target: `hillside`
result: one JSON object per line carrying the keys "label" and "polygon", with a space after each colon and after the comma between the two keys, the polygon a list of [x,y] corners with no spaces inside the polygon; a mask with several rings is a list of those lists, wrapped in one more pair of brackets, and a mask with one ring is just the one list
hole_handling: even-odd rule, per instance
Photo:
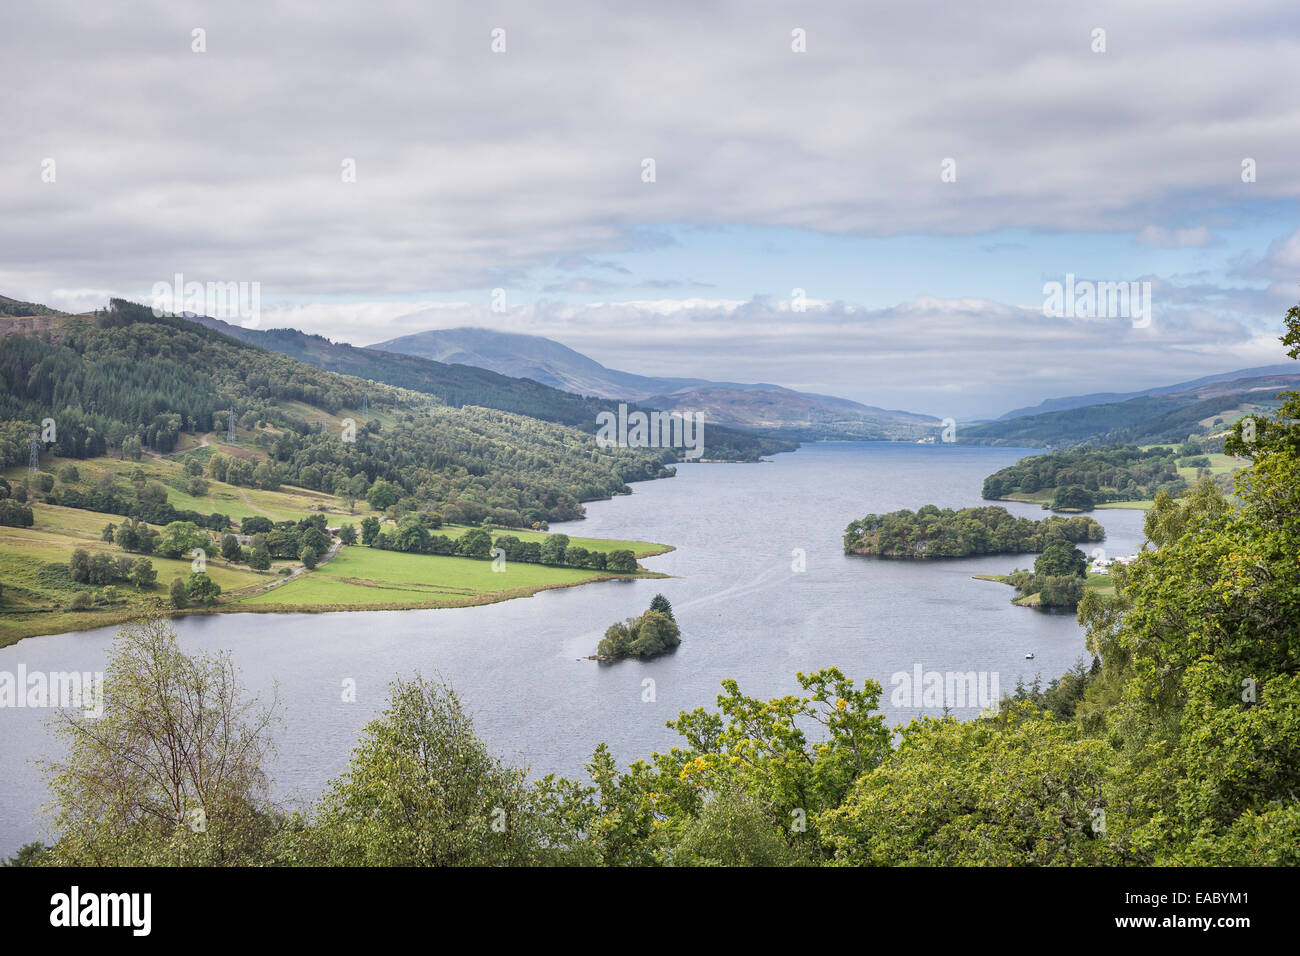
{"label": "hillside", "polygon": [[1277,364],[1218,374],[1178,383],[1125,393],[1096,393],[1047,399],[1033,406],[1028,406],[1011,410],[998,417],[997,421],[1100,404],[1113,404],[1140,397],[1172,394],[1190,391],[1206,386],[1274,376],[1284,379],[1294,379],[1298,377],[1293,365]]}
{"label": "hillside", "polygon": [[[245,452],[239,456],[235,484],[272,489],[282,483],[361,498],[383,481],[408,508],[433,508],[449,520],[521,526],[582,516],[581,502],[629,492],[627,482],[671,475],[663,451],[597,447],[589,434],[562,425],[493,409],[449,406],[428,395],[327,371],[239,341],[180,318],[157,318],[145,307],[117,299],[100,317],[67,317],[41,336],[9,334],[0,357],[0,468],[28,463],[28,435],[52,418],[57,433],[45,452],[61,459],[169,454],[190,436],[226,429],[227,409],[232,409]],[[355,423],[353,433],[343,439],[346,418]]]}
{"label": "hillside", "polygon": [[625,400],[656,408],[705,411],[707,422],[742,428],[751,428],[799,441],[830,439],[914,439],[933,434],[939,423],[934,417],[878,408],[835,397],[800,392],[775,385],[709,381],[700,379],[645,376],[608,368],[563,344],[546,338],[477,328],[458,328],[415,333],[372,345],[372,349],[489,369],[511,376],[519,376],[578,394]]}
{"label": "hillside", "polygon": [[[326,338],[292,329],[251,330],[208,317],[187,316],[192,322],[238,340],[286,355],[319,368],[433,395],[449,406],[477,405],[567,425],[595,434],[599,412],[618,410],[618,401],[578,395],[535,381],[465,364],[446,364],[432,359],[331,342]],[[755,461],[763,456],[796,449],[793,441],[736,430],[707,420],[707,457],[713,460]],[[677,460],[674,451],[663,448],[660,455],[665,462]]]}
{"label": "hillside", "polygon": [[1266,414],[1279,406],[1278,393],[1300,384],[1300,375],[1292,374],[1211,383],[1172,394],[1148,395],[1119,402],[1090,405],[966,426],[958,431],[958,441],[980,444],[1011,445],[1034,447],[1066,447],[1079,444],[1152,443],[1180,442],[1190,436],[1212,434],[1247,414]]}
{"label": "hillside", "polygon": [[669,395],[655,395],[644,400],[646,404],[658,407],[673,407],[703,411],[707,421],[761,430],[802,441],[827,440],[911,440],[934,434],[940,423],[930,416],[881,409],[834,397],[809,394],[775,386],[743,389],[718,385],[682,389]]}

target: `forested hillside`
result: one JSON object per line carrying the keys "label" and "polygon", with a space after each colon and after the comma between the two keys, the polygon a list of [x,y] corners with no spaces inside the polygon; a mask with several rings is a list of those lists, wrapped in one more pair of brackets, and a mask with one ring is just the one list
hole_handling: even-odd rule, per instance
{"label": "forested hillside", "polygon": [[[585,432],[494,409],[447,407],[428,395],[324,371],[275,352],[247,345],[180,318],[158,318],[142,306],[116,299],[105,313],[92,318],[68,318],[47,333],[6,336],[0,360],[0,465],[8,467],[28,462],[30,434],[51,418],[57,432],[45,453],[72,460],[111,454],[126,457],[170,452],[182,433],[204,433],[226,428],[227,410],[232,408],[239,430],[252,446],[251,457],[233,471],[232,483],[264,487],[288,484],[361,498],[379,481],[389,482],[409,506],[438,507],[449,520],[477,521],[488,516],[496,523],[516,526],[581,516],[581,501],[628,492],[627,482],[671,475],[663,449],[599,448]],[[355,433],[345,438],[341,430],[321,428],[325,418],[345,413],[355,421]]]}
{"label": "forested hillside", "polygon": [[1158,446],[1145,449],[1128,444],[1111,446],[1077,448],[1028,457],[989,476],[984,482],[983,498],[996,500],[1019,495],[1030,495],[1076,486],[1086,491],[1086,511],[1095,504],[1113,501],[1152,499],[1161,489],[1175,495],[1187,489],[1189,483],[1177,472],[1180,464],[1204,461],[1206,467],[1210,460],[1200,454],[1199,445],[1180,449]]}
{"label": "forested hillside", "polygon": [[1241,388],[1203,398],[1196,392],[1135,398],[1124,402],[1086,406],[966,426],[958,431],[958,441],[980,444],[1023,446],[1031,447],[1126,443],[1144,444],[1181,442],[1191,435],[1199,435],[1221,429],[1249,411],[1268,411],[1277,409],[1279,387],[1257,389],[1243,384]]}
{"label": "forested hillside", "polygon": [[[470,365],[446,364],[417,356],[356,347],[292,329],[251,330],[208,318],[196,317],[193,321],[243,341],[284,354],[316,367],[429,394],[450,406],[477,405],[568,425],[594,434],[598,415],[601,411],[617,411],[619,402],[573,394],[524,378],[515,378]],[[763,456],[796,449],[796,442],[716,425],[712,417],[706,419],[706,457],[712,460],[754,461]],[[678,459],[671,449],[665,449],[663,460],[670,462]],[[682,407],[665,403],[665,410]]]}

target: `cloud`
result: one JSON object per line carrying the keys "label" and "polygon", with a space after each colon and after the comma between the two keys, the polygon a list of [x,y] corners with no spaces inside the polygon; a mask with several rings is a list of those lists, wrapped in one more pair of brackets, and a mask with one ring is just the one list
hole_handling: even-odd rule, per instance
{"label": "cloud", "polygon": [[1217,240],[1206,226],[1201,226],[1179,229],[1170,229],[1162,226],[1150,225],[1140,231],[1134,239],[1138,244],[1168,249],[1204,248],[1216,244]]}
{"label": "cloud", "polygon": [[1258,258],[1247,258],[1237,265],[1235,273],[1244,277],[1280,279],[1293,282],[1300,281],[1300,228],[1287,237],[1276,239],[1271,242],[1262,256]]}
{"label": "cloud", "polygon": [[[508,285],[557,262],[563,268],[669,242],[669,225],[790,227],[830,235],[971,235],[1001,228],[1133,232],[1184,245],[1200,234],[1171,225],[1242,201],[1296,198],[1300,178],[1268,172],[1289,168],[1297,133],[1294,61],[1277,39],[1294,33],[1296,14],[1288,0],[1188,1],[1177,8],[1103,0],[1082,21],[1066,7],[1023,0],[998,7],[921,0],[884,11],[845,1],[797,10],[775,0],[735,0],[616,11],[590,0],[544,7],[521,0],[430,15],[416,0],[375,0],[364,9],[282,0],[191,9],[157,0],[106,13],[58,0],[8,9],[0,45],[6,149],[0,156],[0,279],[6,289],[147,288],[179,271],[200,281],[260,281],[265,296],[418,296]],[[1101,23],[1108,30],[1108,53],[1090,52],[1091,29]],[[1258,182],[1240,182],[1240,159],[1258,160]],[[489,30],[507,30],[507,52],[491,53]],[[191,53],[191,29],[207,30],[207,53]],[[956,159],[957,182],[940,182],[940,162]],[[807,30],[807,53],[791,52],[790,32]],[[642,159],[656,159],[656,182],[641,181]],[[56,161],[55,182],[40,178],[44,159]],[[356,183],[341,178],[346,160],[355,161]]]}

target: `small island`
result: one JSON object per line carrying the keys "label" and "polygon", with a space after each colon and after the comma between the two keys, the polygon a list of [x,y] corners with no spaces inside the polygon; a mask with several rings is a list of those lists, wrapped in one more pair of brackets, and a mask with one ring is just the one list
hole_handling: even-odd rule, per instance
{"label": "small island", "polygon": [[603,639],[599,642],[595,659],[603,662],[619,660],[630,657],[651,658],[675,649],[681,643],[680,630],[675,620],[670,603],[664,595],[656,594],[647,610],[638,617],[615,623],[608,628]]}
{"label": "small island", "polygon": [[849,524],[843,538],[845,553],[892,559],[929,559],[1005,553],[1041,553],[1054,541],[1073,543],[1100,541],[1106,535],[1101,525],[1089,516],[1064,517],[1053,516],[1040,520],[1012,516],[1004,507],[991,506],[943,510],[934,505],[926,505],[916,511],[902,510],[882,515],[870,514]]}
{"label": "small island", "polygon": [[[1077,607],[1087,587],[1106,587],[1107,583],[1095,585],[1088,573],[1088,563],[1084,553],[1064,539],[1058,539],[1048,544],[1035,561],[1033,571],[1018,569],[1007,575],[974,575],[977,579],[994,581],[1011,585],[1018,592],[1011,602],[1019,606],[1060,609],[1073,609]],[[1104,574],[1095,576],[1104,580]]]}

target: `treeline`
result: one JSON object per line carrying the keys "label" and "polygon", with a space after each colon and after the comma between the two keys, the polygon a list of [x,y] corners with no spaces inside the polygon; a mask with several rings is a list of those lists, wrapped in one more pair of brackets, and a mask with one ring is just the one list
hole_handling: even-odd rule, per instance
{"label": "treeline", "polygon": [[437,515],[405,515],[393,528],[382,528],[378,518],[369,515],[360,523],[360,540],[363,545],[400,552],[464,557],[484,560],[499,557],[509,561],[625,573],[635,572],[638,566],[633,551],[623,549],[605,552],[571,544],[569,536],[561,533],[548,534],[541,542],[523,541],[512,535],[493,536],[483,528],[472,528],[456,538],[432,532],[442,525]]}
{"label": "treeline", "polygon": [[1074,543],[1103,540],[1104,528],[1092,518],[1081,516],[1066,518],[1054,516],[1038,521],[1012,515],[1004,508],[993,506],[943,510],[934,505],[927,505],[916,511],[902,510],[886,514],[871,514],[850,523],[844,532],[844,552],[887,558],[942,558],[1001,553],[1040,553],[1055,539]]}
{"label": "treeline", "polygon": [[1153,499],[1161,489],[1175,495],[1189,487],[1177,470],[1180,460],[1194,461],[1201,453],[1200,444],[1184,443],[1178,449],[1160,446],[1144,449],[1132,444],[1072,448],[1029,457],[996,472],[985,479],[982,496],[986,499],[997,500],[1013,494],[1030,494],[1049,489],[1082,488],[1087,495],[1063,497],[1058,503],[1063,507],[1087,510],[1097,503]]}

